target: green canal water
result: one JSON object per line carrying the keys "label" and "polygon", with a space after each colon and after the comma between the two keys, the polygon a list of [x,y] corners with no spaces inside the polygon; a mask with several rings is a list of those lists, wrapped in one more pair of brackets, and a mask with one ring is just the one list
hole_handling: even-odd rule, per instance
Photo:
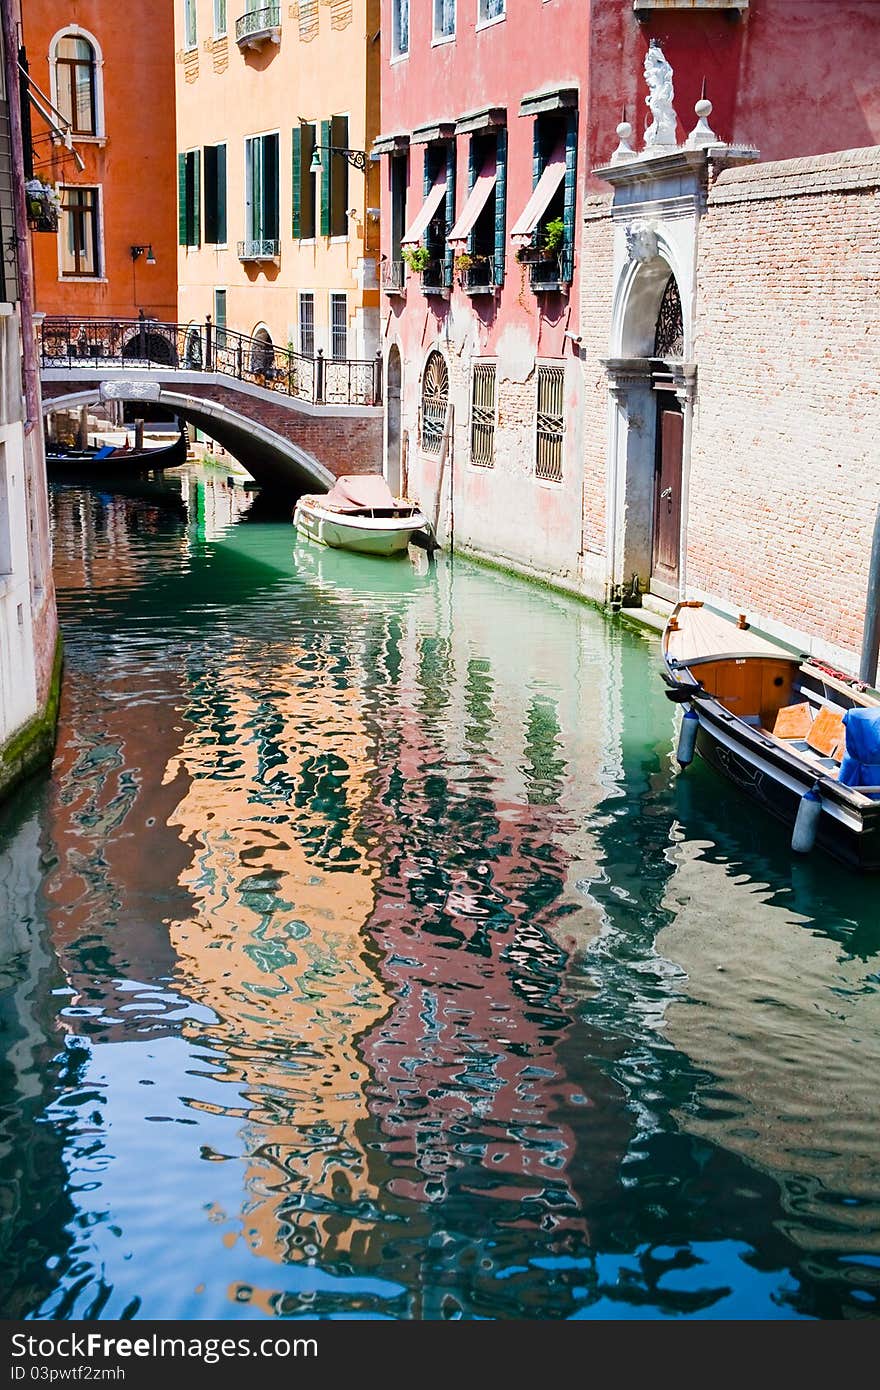
{"label": "green canal water", "polygon": [[8,1317],[206,1319],[313,1317],[564,1319],[876,1318],[880,1291],[880,887],[821,859],[793,862],[784,832],[698,763],[679,777],[672,758],[676,713],[663,696],[655,639],[565,598],[458,559],[373,561],[297,543],[287,517],[216,476],[194,470],[108,492],[69,482],[52,491],[56,579],[67,656],[56,762],[0,811],[0,1312]]}

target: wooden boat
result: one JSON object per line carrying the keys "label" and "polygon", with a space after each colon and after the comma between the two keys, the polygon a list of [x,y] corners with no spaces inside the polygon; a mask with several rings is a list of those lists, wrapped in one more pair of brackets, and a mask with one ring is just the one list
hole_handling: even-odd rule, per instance
{"label": "wooden boat", "polygon": [[405,551],[410,540],[420,533],[430,532],[430,524],[415,502],[405,498],[394,497],[382,475],[341,476],[327,494],[307,494],[298,499],[293,516],[293,523],[299,534],[326,546],[372,555],[387,556]]}
{"label": "wooden boat", "polygon": [[816,845],[848,864],[863,870],[880,871],[880,695],[840,672],[753,631],[742,615],[738,622],[694,602],[677,604],[663,632],[662,649],[669,698],[684,706],[677,757],[683,767],[691,761],[694,751],[769,811],[793,827],[792,849],[807,853]]}
{"label": "wooden boat", "polygon": [[188,446],[186,427],[182,426],[179,434],[171,444],[139,449],[128,446],[90,446],[84,449],[46,443],[46,461],[48,467],[76,471],[91,471],[112,472],[123,466],[126,471],[145,471],[177,467],[186,462]]}

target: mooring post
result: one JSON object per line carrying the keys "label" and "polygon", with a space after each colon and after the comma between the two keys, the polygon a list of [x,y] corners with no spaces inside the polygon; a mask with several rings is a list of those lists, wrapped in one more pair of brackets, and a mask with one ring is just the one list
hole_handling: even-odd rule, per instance
{"label": "mooring post", "polygon": [[880,649],[880,505],[875,516],[871,555],[868,576],[865,615],[859,677],[860,681],[872,687],[876,684],[878,661],[878,649]]}

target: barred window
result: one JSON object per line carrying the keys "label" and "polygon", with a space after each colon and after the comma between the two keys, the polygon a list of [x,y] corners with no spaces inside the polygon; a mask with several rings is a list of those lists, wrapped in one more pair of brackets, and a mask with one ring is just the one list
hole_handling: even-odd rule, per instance
{"label": "barred window", "polygon": [[347,297],[346,293],[331,293],[330,299],[331,309],[331,355],[333,359],[341,360],[348,357],[348,320]]}
{"label": "barred window", "polygon": [[300,343],[300,351],[302,355],[313,358],[315,350],[314,292],[299,292]]}
{"label": "barred window", "polygon": [[422,394],[421,447],[427,453],[440,454],[446,419],[449,383],[447,366],[442,354],[435,350],[430,353],[426,362],[423,378]]}
{"label": "barred window", "polygon": [[563,410],[564,382],[564,368],[559,366],[538,365],[537,372],[536,448],[536,477],[557,482],[562,481],[564,419]]}
{"label": "barred window", "polygon": [[475,363],[473,371],[471,421],[471,463],[477,466],[490,468],[494,465],[494,448],[496,405],[496,367],[494,363]]}

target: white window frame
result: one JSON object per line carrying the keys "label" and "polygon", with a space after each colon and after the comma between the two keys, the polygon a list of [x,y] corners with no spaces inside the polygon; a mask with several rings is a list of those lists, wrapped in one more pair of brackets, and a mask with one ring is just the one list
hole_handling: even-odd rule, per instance
{"label": "white window frame", "polygon": [[[213,0],[213,37],[216,39],[226,36],[228,32],[228,8],[229,0]],[[219,11],[222,3],[224,14],[222,27],[219,27]]]}
{"label": "white window frame", "polygon": [[[274,136],[278,137],[278,241],[280,246],[282,238],[282,212],[283,204],[281,184],[281,133],[279,128],[267,130],[244,136],[244,179],[243,183],[244,213],[244,224],[247,234],[245,240],[268,240],[268,238],[251,238],[249,230],[251,226],[249,215],[249,205],[252,200],[248,182],[248,145],[252,142]],[[227,148],[227,181],[229,176],[228,153]]]}
{"label": "white window frame", "polygon": [[[297,290],[297,324],[298,350],[301,356],[315,357],[317,349],[317,334],[316,311],[317,296],[314,290],[303,288]],[[312,353],[307,353],[303,347],[302,332],[302,301],[304,296],[309,296],[311,300],[312,312]]]}
{"label": "white window frame", "polygon": [[432,0],[432,47],[454,42],[457,32],[457,0],[451,0],[453,12],[453,21],[452,32],[448,34],[442,33],[438,26],[438,11],[442,11],[444,0]]}
{"label": "white window frame", "polygon": [[475,29],[478,31],[500,23],[506,20],[507,12],[507,0],[502,0],[503,8],[501,13],[497,15],[489,17],[483,17],[482,10],[489,0],[476,0],[477,8],[477,12]]}
{"label": "white window frame", "polygon": [[[349,318],[349,301],[348,292],[344,290],[330,290],[328,294],[328,315],[329,359],[335,361],[347,361],[350,355],[348,350],[350,333]],[[343,358],[337,358],[334,352],[333,342],[334,332],[333,314],[334,300],[343,300],[345,304],[345,322],[346,350]]]}
{"label": "white window frame", "polygon": [[98,273],[93,276],[76,276],[64,274],[63,267],[62,241],[64,225],[63,215],[59,215],[59,226],[56,236],[57,248],[58,282],[70,285],[74,284],[107,283],[105,250],[104,223],[103,185],[91,182],[80,184],[60,181],[55,187],[60,196],[62,188],[70,188],[83,187],[97,190],[96,214],[98,219],[97,235],[97,245]]}
{"label": "white window frame", "polygon": [[[409,55],[411,40],[411,25],[412,13],[411,0],[391,0],[391,43],[390,62],[404,61]],[[401,4],[406,4],[407,10],[407,45],[405,49],[399,47],[398,21]]]}
{"label": "white window frame", "polygon": [[[188,53],[198,51],[198,5],[197,0],[183,0],[183,50]],[[193,24],[193,43],[188,42],[188,18],[191,13]]]}
{"label": "white window frame", "polygon": [[81,38],[91,45],[94,53],[95,67],[94,80],[95,134],[75,134],[71,136],[75,143],[105,144],[106,138],[103,73],[104,59],[101,47],[96,37],[89,31],[79,25],[71,23],[58,30],[53,36],[49,46],[50,95],[53,106],[58,110],[57,61],[57,51],[60,41],[67,37]]}

